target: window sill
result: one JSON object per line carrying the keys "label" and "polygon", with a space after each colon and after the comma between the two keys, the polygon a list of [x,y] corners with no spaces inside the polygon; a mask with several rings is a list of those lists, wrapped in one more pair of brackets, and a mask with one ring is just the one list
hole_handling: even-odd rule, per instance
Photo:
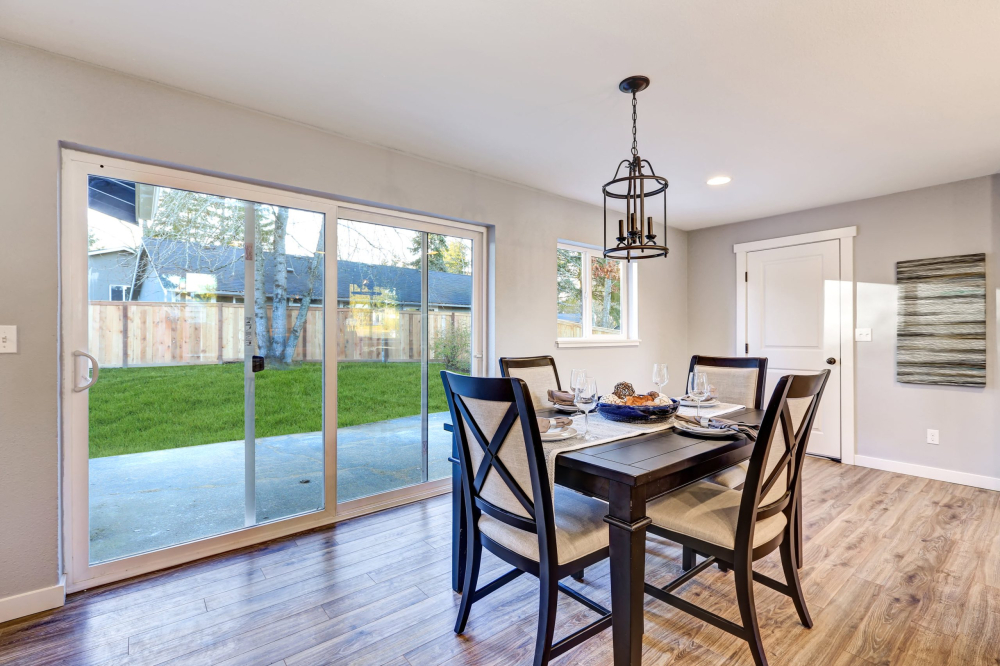
{"label": "window sill", "polygon": [[642,340],[638,339],[629,339],[619,338],[607,339],[585,338],[564,338],[555,340],[557,348],[575,348],[598,347],[629,347],[638,346]]}

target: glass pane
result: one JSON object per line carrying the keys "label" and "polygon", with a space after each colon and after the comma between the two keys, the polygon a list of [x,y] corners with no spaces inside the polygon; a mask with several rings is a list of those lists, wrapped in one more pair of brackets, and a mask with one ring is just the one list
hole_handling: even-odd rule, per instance
{"label": "glass pane", "polygon": [[324,216],[318,213],[262,204],[252,205],[255,226],[254,301],[253,308],[258,356],[263,357],[264,369],[255,373],[255,482],[256,522],[265,522],[324,508],[324,467],[323,408]]}
{"label": "glass pane", "polygon": [[101,365],[99,380],[89,391],[89,487],[90,563],[108,561],[238,529],[244,527],[244,424],[243,319],[243,201],[92,176],[90,180],[88,231],[89,350]]}
{"label": "glass pane", "polygon": [[557,338],[574,338],[583,336],[582,323],[583,301],[582,288],[583,256],[581,252],[558,248],[557,253]]}
{"label": "glass pane", "polygon": [[428,234],[428,347],[430,354],[428,381],[428,480],[435,480],[451,476],[452,466],[448,460],[452,450],[452,435],[443,429],[444,423],[451,422],[440,372],[446,370],[465,375],[470,374],[472,357],[473,245],[471,240],[441,235]]}
{"label": "glass pane", "polygon": [[592,331],[594,336],[607,335],[622,335],[621,320],[621,280],[622,262],[591,256]]}
{"label": "glass pane", "polygon": [[337,230],[338,421],[337,450],[337,501],[342,502],[420,483],[423,476],[421,405],[421,312],[422,286],[421,271],[422,235],[415,231],[340,219]]}

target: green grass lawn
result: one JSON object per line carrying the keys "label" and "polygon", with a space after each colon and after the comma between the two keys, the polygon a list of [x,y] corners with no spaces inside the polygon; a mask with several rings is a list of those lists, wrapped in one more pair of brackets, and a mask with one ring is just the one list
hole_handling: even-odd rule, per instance
{"label": "green grass lawn", "polygon": [[[90,454],[92,458],[244,439],[244,381],[242,364],[101,369],[100,379],[90,391]],[[420,414],[420,363],[342,363],[338,365],[338,428]],[[317,363],[297,365],[285,370],[270,369],[256,374],[256,435],[262,437],[322,430],[322,365]],[[429,412],[447,411],[447,403],[438,373],[445,366],[431,363],[429,373]]]}

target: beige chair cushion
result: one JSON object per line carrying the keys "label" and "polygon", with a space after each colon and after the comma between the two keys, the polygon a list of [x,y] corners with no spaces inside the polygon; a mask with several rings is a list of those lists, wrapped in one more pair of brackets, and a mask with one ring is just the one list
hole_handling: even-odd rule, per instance
{"label": "beige chair cushion", "polygon": [[[567,563],[608,546],[609,542],[608,524],[603,521],[608,512],[608,505],[603,501],[579,494],[557,485],[553,495],[556,530],[557,560],[559,564]],[[532,560],[539,561],[538,535],[508,525],[483,513],[478,522],[482,533],[501,545]]]}
{"label": "beige chair cushion", "polygon": [[[726,548],[734,548],[742,492],[732,490],[713,483],[701,481],[648,502],[646,515],[651,518],[654,525]],[[786,521],[784,514],[779,514],[757,522],[754,534],[754,547],[760,546],[774,538],[785,529]]]}
{"label": "beige chair cushion", "polygon": [[706,373],[709,383],[715,387],[717,396],[720,402],[743,405],[752,409],[755,405],[758,368],[735,368],[714,366],[696,365],[695,371]]}
{"label": "beige chair cushion", "polygon": [[[529,460],[521,423],[518,416],[506,437],[497,455],[523,494],[530,500],[533,496]],[[461,399],[480,428],[488,442],[492,440],[503,418],[513,403],[480,400],[466,397]],[[507,511],[523,517],[530,516],[494,468],[486,476],[480,495],[489,502]],[[472,429],[464,418],[460,416],[463,428],[465,429],[472,466],[471,477],[475,478],[486,454],[475,438]]]}
{"label": "beige chair cushion", "polygon": [[548,390],[558,390],[558,383],[554,368],[550,365],[516,368],[509,368],[509,377],[520,378],[527,384],[533,405],[536,410],[552,407],[547,394]]}

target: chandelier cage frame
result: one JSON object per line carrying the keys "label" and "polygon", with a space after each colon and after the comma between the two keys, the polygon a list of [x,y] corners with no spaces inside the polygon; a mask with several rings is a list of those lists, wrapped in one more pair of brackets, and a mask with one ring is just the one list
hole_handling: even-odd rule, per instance
{"label": "chandelier cage frame", "polygon": [[[656,174],[652,164],[639,156],[636,137],[637,105],[636,94],[649,86],[649,78],[635,75],[624,80],[618,85],[621,91],[632,95],[632,129],[633,137],[631,158],[623,160],[618,164],[613,178],[602,186],[604,212],[603,257],[611,259],[624,260],[629,263],[633,260],[667,257],[670,251],[667,246],[668,230],[666,193],[669,186],[668,180]],[[608,246],[608,198],[615,200],[624,200],[626,205],[625,217],[618,220],[618,233],[614,238],[617,244]],[[662,206],[662,243],[657,243],[657,231],[660,224],[654,223],[653,216],[646,216],[647,199],[651,213]],[[628,175],[620,175],[624,166],[628,167]],[[662,205],[656,205],[655,197],[661,197]],[[648,167],[648,173],[643,170]]]}

